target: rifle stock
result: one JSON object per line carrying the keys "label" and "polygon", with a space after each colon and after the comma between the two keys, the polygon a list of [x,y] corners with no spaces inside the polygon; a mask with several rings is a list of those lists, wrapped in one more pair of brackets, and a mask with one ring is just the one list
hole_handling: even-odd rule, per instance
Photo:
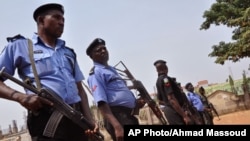
{"label": "rifle stock", "polygon": [[[117,70],[126,74],[127,79],[131,81],[133,85],[133,88],[138,90],[140,98],[141,98],[146,102],[153,112],[163,125],[167,125],[168,124],[162,113],[162,112],[156,103],[150,96],[148,92],[144,86],[141,81],[135,79],[134,77],[122,61],[121,61],[117,64],[121,63],[125,69],[126,70],[122,70],[118,69]],[[133,111],[132,114],[137,115],[139,114],[140,106],[136,106]]]}
{"label": "rifle stock", "polygon": [[[78,111],[77,111],[70,106],[64,102],[62,100],[56,93],[49,89],[45,89],[45,88],[38,89],[28,84],[24,83],[21,81],[12,76],[7,73],[4,72],[4,67],[3,67],[0,72],[0,76],[2,76],[12,81],[29,90],[37,94],[42,97],[46,98],[49,100],[54,103],[54,108],[57,110],[63,115],[70,119],[79,126],[83,129],[85,130],[94,128],[88,120]],[[98,141],[104,141],[104,134],[103,136],[100,132],[96,132],[94,135],[95,139]]]}

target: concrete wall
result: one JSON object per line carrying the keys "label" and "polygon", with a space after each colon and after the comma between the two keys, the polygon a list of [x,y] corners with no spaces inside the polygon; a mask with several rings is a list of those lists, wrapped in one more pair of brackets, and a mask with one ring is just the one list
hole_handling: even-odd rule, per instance
{"label": "concrete wall", "polygon": [[212,103],[217,111],[220,115],[229,113],[234,112],[240,110],[246,109],[247,108],[246,106],[247,104],[249,105],[250,103],[247,103],[245,102],[243,96],[238,96],[238,97],[233,93],[225,91],[219,90],[216,91],[212,93],[212,94],[208,96],[208,100]]}

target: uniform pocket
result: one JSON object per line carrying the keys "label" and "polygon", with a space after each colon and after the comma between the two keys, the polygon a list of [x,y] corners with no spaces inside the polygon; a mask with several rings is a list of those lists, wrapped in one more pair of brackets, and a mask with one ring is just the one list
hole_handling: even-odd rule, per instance
{"label": "uniform pocket", "polygon": [[63,66],[68,72],[72,74],[73,73],[74,75],[74,71],[75,67],[74,68],[75,64],[75,60],[74,57],[69,54],[67,54],[65,53],[63,57]]}
{"label": "uniform pocket", "polygon": [[39,76],[44,75],[53,72],[53,70],[55,67],[53,65],[53,59],[52,61],[51,57],[49,53],[44,53],[40,54],[34,54],[34,59],[37,70],[38,75],[41,75]]}

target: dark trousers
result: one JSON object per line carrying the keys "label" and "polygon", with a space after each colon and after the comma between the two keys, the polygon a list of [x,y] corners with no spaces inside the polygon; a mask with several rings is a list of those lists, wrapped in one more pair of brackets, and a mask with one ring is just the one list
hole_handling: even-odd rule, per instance
{"label": "dark trousers", "polygon": [[210,114],[206,111],[200,112],[199,110],[200,116],[201,114],[201,118],[202,120],[204,125],[213,125],[213,119]]}
{"label": "dark trousers", "polygon": [[163,110],[165,116],[170,126],[171,125],[185,125],[185,123],[182,117],[182,116],[179,115],[170,105],[166,105]]}
{"label": "dark trousers", "polygon": [[203,114],[204,119],[204,123],[207,125],[214,125],[213,120],[213,116],[211,115],[212,114],[207,111],[204,111]]}
{"label": "dark trousers", "polygon": [[[37,113],[31,112],[30,111],[28,115],[28,119],[27,123],[30,134],[32,138],[32,141],[88,141],[88,139],[84,133],[84,130],[74,123],[69,119],[67,117],[63,116],[55,132],[54,137],[47,137],[43,135],[44,130],[49,119],[53,111],[51,108],[43,108]],[[75,110],[82,111],[81,104],[79,103],[75,104],[70,105],[73,106]]]}
{"label": "dark trousers", "polygon": [[198,111],[202,121],[202,124],[205,124],[204,116],[204,112],[202,111]]}
{"label": "dark trousers", "polygon": [[[120,106],[114,106],[110,108],[112,109],[111,110],[113,114],[122,126],[123,125],[139,125],[139,121],[138,120],[135,116],[131,115],[132,109]],[[116,141],[116,138],[114,129],[112,125],[113,124],[110,124],[105,118],[104,121],[104,126],[107,131],[110,135],[113,140],[114,141]]]}

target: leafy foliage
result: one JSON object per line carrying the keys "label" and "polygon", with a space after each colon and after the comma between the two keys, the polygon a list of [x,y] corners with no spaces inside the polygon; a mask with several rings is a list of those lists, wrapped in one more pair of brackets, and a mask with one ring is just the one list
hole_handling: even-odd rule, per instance
{"label": "leafy foliage", "polygon": [[227,43],[223,41],[219,42],[218,46],[217,44],[212,46],[213,51],[207,56],[212,57],[216,57],[215,63],[223,65],[225,61],[229,60],[233,62],[236,62],[243,58],[250,57],[250,1],[248,0],[216,0],[216,3],[212,4],[209,10],[206,10],[203,15],[203,18],[205,18],[205,20],[202,24],[200,28],[200,30],[205,30],[209,29],[212,24],[217,25],[215,26],[223,25],[234,29],[232,33],[232,38],[233,42],[229,42]]}
{"label": "leafy foliage", "polygon": [[229,82],[231,89],[231,91],[237,95],[237,90],[236,90],[234,85],[234,81],[231,76],[230,74],[229,77]]}
{"label": "leafy foliage", "polygon": [[248,84],[249,80],[249,78],[247,78],[246,73],[246,71],[243,71],[242,78],[243,76],[242,80],[243,78],[243,84],[246,85]]}

